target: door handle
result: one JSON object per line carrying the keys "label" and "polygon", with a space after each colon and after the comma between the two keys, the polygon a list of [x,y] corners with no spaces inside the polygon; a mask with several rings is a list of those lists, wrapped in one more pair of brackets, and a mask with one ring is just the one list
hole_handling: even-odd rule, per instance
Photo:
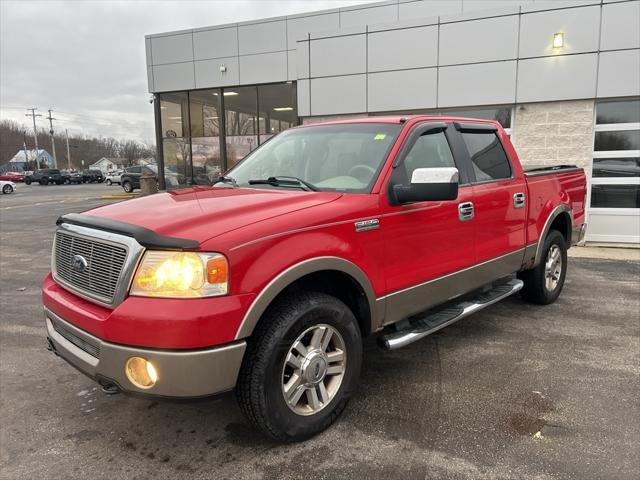
{"label": "door handle", "polygon": [[461,221],[468,221],[474,219],[474,206],[472,202],[465,202],[458,205],[459,219]]}
{"label": "door handle", "polygon": [[521,192],[520,192],[513,194],[513,198],[514,208],[523,208],[525,204],[525,194]]}

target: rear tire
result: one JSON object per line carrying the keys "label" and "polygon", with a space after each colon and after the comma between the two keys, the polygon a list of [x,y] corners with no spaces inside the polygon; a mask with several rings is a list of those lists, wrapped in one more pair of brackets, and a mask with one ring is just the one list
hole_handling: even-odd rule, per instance
{"label": "rear tire", "polygon": [[32,182],[33,181],[29,178],[25,178],[24,182],[26,186],[27,185],[30,185]]}
{"label": "rear tire", "polygon": [[359,327],[351,310],[339,300],[323,293],[303,292],[284,297],[271,306],[249,339],[236,388],[236,395],[242,412],[253,425],[275,440],[289,442],[304,440],[326,429],[341,415],[357,385],[362,359],[362,342]]}
{"label": "rear tire", "polygon": [[526,301],[537,304],[546,305],[555,302],[562,291],[566,275],[567,267],[567,251],[566,242],[562,234],[555,230],[551,230],[544,241],[540,264],[532,269],[521,272],[517,276],[525,283],[521,291],[521,295]]}
{"label": "rear tire", "polygon": [[112,185],[112,181],[109,179],[107,179],[105,183],[106,183],[106,185],[110,186]]}

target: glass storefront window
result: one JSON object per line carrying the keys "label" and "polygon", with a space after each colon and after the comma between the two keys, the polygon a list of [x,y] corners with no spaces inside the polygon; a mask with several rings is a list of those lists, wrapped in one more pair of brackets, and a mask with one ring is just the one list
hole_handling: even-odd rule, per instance
{"label": "glass storefront window", "polygon": [[178,188],[187,185],[187,180],[190,176],[188,170],[190,162],[190,145],[187,138],[168,138],[163,140],[164,174],[165,184],[168,189]]}
{"label": "glass storefront window", "polygon": [[591,206],[595,208],[640,208],[640,185],[595,184],[591,188]]}
{"label": "glass storefront window", "polygon": [[610,151],[633,150],[640,150],[640,130],[621,130],[617,131],[596,131],[595,136],[595,151]]}
{"label": "glass storefront window", "polygon": [[227,168],[231,167],[258,146],[257,126],[258,120],[257,91],[256,87],[237,87],[224,90],[224,107],[225,111]]}
{"label": "glass storefront window", "polygon": [[296,100],[296,93],[293,84],[289,83],[285,84],[263,85],[258,86],[259,120],[259,140],[261,144],[276,134],[293,126],[297,123]]}
{"label": "glass storefront window", "polygon": [[190,147],[188,113],[189,109],[187,92],[182,92],[161,94],[159,97],[160,103],[161,124],[163,141],[162,147],[164,162],[164,172],[165,184],[167,188],[177,188],[187,184],[187,180],[190,176]]}
{"label": "glass storefront window", "polygon": [[210,185],[222,173],[223,169],[220,146],[220,129],[221,117],[219,113],[220,89],[195,91],[189,92],[192,150],[193,183],[200,185]]}
{"label": "glass storefront window", "polygon": [[596,123],[600,125],[607,124],[640,123],[640,99],[635,100],[602,101],[598,103],[597,108]]}

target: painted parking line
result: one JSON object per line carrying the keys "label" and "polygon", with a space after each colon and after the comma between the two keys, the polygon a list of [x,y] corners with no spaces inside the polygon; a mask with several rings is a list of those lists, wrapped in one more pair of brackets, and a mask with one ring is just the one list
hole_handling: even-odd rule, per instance
{"label": "painted parking line", "polygon": [[21,208],[37,207],[38,206],[57,204],[67,203],[73,203],[91,201],[100,201],[102,198],[94,197],[84,197],[82,198],[69,198],[58,200],[45,202],[41,202],[29,204],[14,205],[12,206],[0,207],[0,210],[9,210]]}

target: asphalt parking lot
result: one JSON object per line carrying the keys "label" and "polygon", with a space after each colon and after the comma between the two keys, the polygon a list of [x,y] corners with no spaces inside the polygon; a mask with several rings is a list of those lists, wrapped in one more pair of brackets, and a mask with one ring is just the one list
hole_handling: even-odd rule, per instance
{"label": "asphalt parking lot", "polygon": [[175,402],[102,394],[95,384],[46,350],[39,286],[48,269],[55,220],[63,213],[80,211],[109,202],[99,196],[123,190],[102,185],[56,186],[20,185],[17,194],[0,196],[0,258],[1,292],[0,347],[0,479],[156,479],[173,478],[216,479],[382,478],[389,479],[634,479],[640,477],[640,262],[571,258],[565,290],[556,304],[545,307],[531,306],[514,296],[408,347],[391,353],[378,350],[373,339],[366,341],[361,386],[341,420],[328,431],[304,443],[278,446],[251,430],[239,412],[232,395],[195,402]]}

